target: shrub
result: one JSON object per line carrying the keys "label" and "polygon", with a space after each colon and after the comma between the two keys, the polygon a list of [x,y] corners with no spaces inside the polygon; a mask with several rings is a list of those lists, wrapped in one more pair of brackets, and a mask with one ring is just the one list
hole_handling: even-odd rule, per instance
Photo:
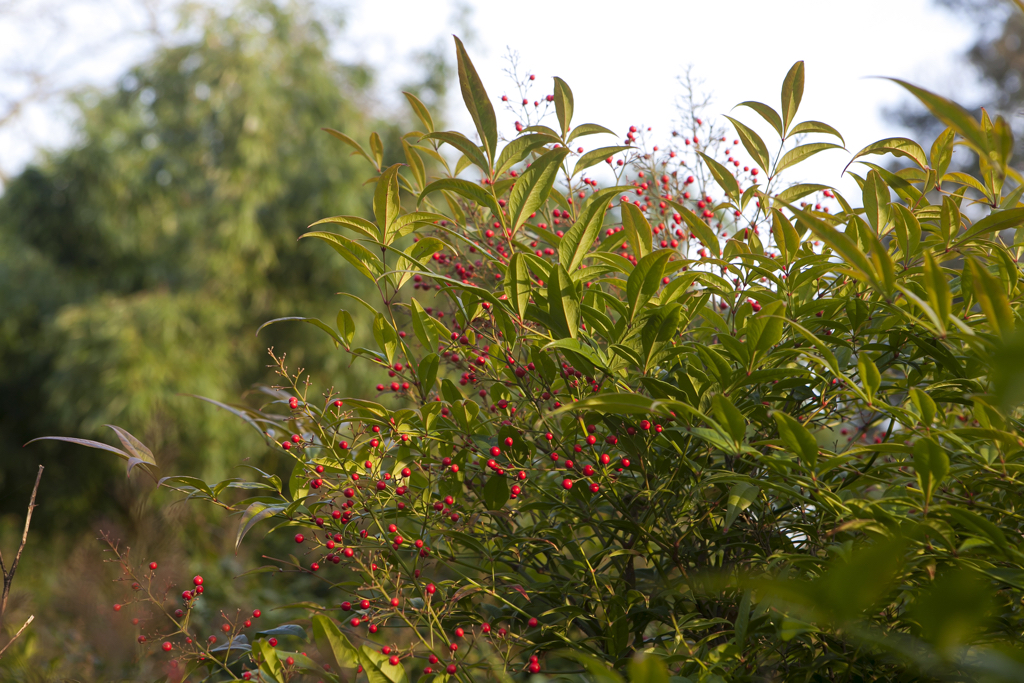
{"label": "shrub", "polygon": [[[288,625],[241,617],[195,623],[198,584],[176,602],[151,594],[168,619],[144,625],[147,646],[165,639],[179,671],[202,668],[221,678],[352,680],[358,670],[372,683],[436,676],[436,680],[505,680],[540,673],[563,679],[619,680],[619,671],[643,681],[1020,679],[1022,573],[1018,479],[1024,462],[1018,408],[1024,340],[1015,329],[1021,302],[1017,242],[1008,247],[1000,235],[1024,224],[1021,176],[1008,165],[1012,139],[1004,120],[974,119],[953,102],[901,82],[949,126],[927,152],[910,139],[884,139],[853,155],[866,169],[859,201],[821,184],[784,185],[780,172],[844,139],[825,123],[796,120],[805,74],[798,62],[783,82],[781,108],[746,102],[781,138],[778,155],[747,124],[731,119],[734,136],[693,112],[692,126],[659,148],[634,127],[621,145],[582,151],[583,137],[611,132],[596,124],[573,125],[573,93],[556,77],[551,97],[558,128],[518,123],[517,136],[501,145],[492,103],[460,42],[456,41],[460,83],[480,144],[457,132],[437,132],[425,107],[408,97],[424,128],[403,138],[407,164],[383,167],[380,154],[333,130],[376,168],[374,221],[349,215],[322,219],[304,237],[323,241],[376,285],[381,300],[373,304],[347,294],[350,306],[372,312],[375,348],[354,347],[354,318],[343,309],[334,324],[297,317],[324,330],[344,353],[384,375],[376,401],[316,389],[272,352],[281,381],[259,407],[225,406],[296,463],[289,480],[252,468],[260,477],[209,484],[186,476],[163,477],[159,483],[240,514],[237,544],[258,525],[295,538],[295,553],[260,569],[315,578],[321,602],[288,607]],[[977,177],[946,172],[955,144],[969,147],[981,160]],[[119,431],[127,464],[158,475],[153,454]],[[896,171],[862,160],[887,153],[909,163]],[[585,177],[597,165],[610,166],[612,187]],[[155,576],[118,557],[144,589]],[[453,167],[440,152],[446,144],[463,155]],[[444,172],[428,179],[424,159]]]}

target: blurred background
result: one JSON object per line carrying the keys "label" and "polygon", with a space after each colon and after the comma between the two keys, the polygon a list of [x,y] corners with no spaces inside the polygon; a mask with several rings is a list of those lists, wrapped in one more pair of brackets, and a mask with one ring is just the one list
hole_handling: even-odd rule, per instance
{"label": "blurred background", "polygon": [[[801,113],[839,128],[851,153],[883,136],[908,135],[928,146],[941,129],[880,75],[904,78],[961,102],[1007,116],[1021,137],[1024,22],[1010,0],[871,0],[843,4],[801,0],[622,3],[355,1],[0,0],[0,548],[15,552],[37,465],[46,465],[32,528],[0,639],[0,647],[31,613],[37,621],[0,661],[0,681],[154,679],[162,674],[156,659],[140,660],[130,619],[110,609],[127,596],[97,537],[106,531],[179,585],[200,570],[208,580],[210,605],[248,608],[304,599],[313,588],[258,576],[235,579],[268,550],[255,535],[234,554],[235,520],[215,510],[177,502],[137,474],[128,481],[118,458],[56,441],[21,446],[39,435],[63,435],[113,441],[108,422],[126,428],[152,448],[163,471],[215,479],[239,475],[243,461],[273,472],[285,467],[241,421],[187,394],[245,403],[254,384],[272,381],[266,348],[288,354],[289,365],[312,369],[317,392],[333,385],[343,395],[364,395],[375,383],[311,326],[277,325],[254,335],[262,321],[289,315],[335,318],[341,290],[360,294],[341,258],[296,239],[311,222],[331,214],[371,215],[365,182],[372,169],[319,129],[329,125],[363,142],[374,129],[383,136],[386,164],[401,159],[400,134],[416,127],[400,91],[412,91],[432,109],[437,126],[472,130],[454,79],[453,32],[463,37],[491,96],[522,97],[509,71],[537,75],[531,100],[546,95],[554,74],[574,87],[577,117],[622,130],[634,124],[665,138],[677,121],[684,74],[710,99],[709,116],[726,115],[736,102],[753,99],[776,105],[781,80],[794,60],[806,59],[807,85]],[[835,152],[814,158],[801,172],[840,187],[856,186],[839,174],[850,156]],[[517,114],[503,111],[499,125],[509,133]]]}

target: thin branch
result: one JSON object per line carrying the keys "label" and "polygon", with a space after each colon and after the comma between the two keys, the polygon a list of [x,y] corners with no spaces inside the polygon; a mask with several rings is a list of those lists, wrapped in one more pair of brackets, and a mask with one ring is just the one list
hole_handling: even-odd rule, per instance
{"label": "thin branch", "polygon": [[31,624],[34,619],[34,615],[30,615],[26,622],[23,625],[17,632],[0,651],[0,658],[2,658],[3,654],[10,646],[21,634],[29,624]]}
{"label": "thin branch", "polygon": [[3,576],[3,586],[2,599],[0,599],[0,625],[2,625],[5,611],[15,573],[25,546],[27,542],[28,534],[37,494],[44,467],[40,464],[28,507],[21,543],[9,571],[4,571]]}

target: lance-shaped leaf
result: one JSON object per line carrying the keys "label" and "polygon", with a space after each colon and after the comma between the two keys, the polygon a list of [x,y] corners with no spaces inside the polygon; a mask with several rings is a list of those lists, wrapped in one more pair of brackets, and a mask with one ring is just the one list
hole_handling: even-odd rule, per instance
{"label": "lance-shaped leaf", "polygon": [[504,290],[513,308],[520,317],[524,315],[531,293],[531,282],[526,260],[522,253],[517,253],[512,256],[506,269]]}
{"label": "lance-shaped leaf", "polygon": [[322,614],[318,614],[312,617],[312,623],[314,638],[319,653],[328,659],[335,671],[354,669],[359,666],[358,652],[345,635],[330,618]]}
{"label": "lance-shaped leaf", "polygon": [[844,169],[844,171],[859,158],[866,155],[877,155],[892,154],[896,156],[908,158],[923,170],[929,170],[928,159],[922,147],[917,143],[906,138],[895,137],[881,140],[868,145],[856,153]]}
{"label": "lance-shaped leaf", "polygon": [[796,419],[781,411],[773,411],[772,416],[776,423],[781,438],[787,449],[799,457],[802,463],[809,467],[815,467],[818,455],[818,445],[813,435]]}
{"label": "lance-shaped leaf", "polygon": [[785,320],[782,316],[785,306],[784,301],[777,301],[764,306],[762,310],[746,318],[746,328],[747,342],[752,356],[757,352],[764,354],[781,341],[784,329]]}
{"label": "lance-shaped leaf", "polygon": [[383,273],[383,264],[378,257],[359,243],[338,234],[314,231],[301,235],[299,239],[311,237],[325,241],[349,262],[362,274],[375,282]]}
{"label": "lance-shaped leaf", "polygon": [[783,83],[781,94],[782,127],[784,131],[788,130],[791,122],[793,121],[802,99],[804,87],[804,63],[802,60],[795,63],[788,72]]}
{"label": "lance-shaped leaf", "polygon": [[891,217],[890,200],[890,192],[888,186],[877,171],[871,170],[868,174],[863,187],[863,201],[866,217],[876,234],[882,234]]}
{"label": "lance-shaped leaf", "polygon": [[740,194],[737,180],[731,171],[721,163],[701,152],[698,152],[718,184],[726,193],[735,199],[738,199]]}
{"label": "lance-shaped leaf", "polygon": [[893,78],[887,78],[908,90],[924,104],[934,116],[961,135],[976,151],[986,156],[989,149],[989,143],[978,121],[966,110],[957,103],[901,80]]}
{"label": "lance-shaped leaf", "polygon": [[566,140],[569,142],[578,137],[596,134],[606,134],[614,137],[618,137],[613,131],[603,126],[596,124],[586,123],[588,124],[582,124],[573,129]]}
{"label": "lance-shaped leaf", "polygon": [[497,127],[494,109],[489,100],[481,80],[465,49],[461,40],[455,36],[457,55],[457,67],[462,95],[489,158],[494,160],[497,143]]}
{"label": "lance-shaped leaf", "polygon": [[434,131],[434,126],[431,114],[424,104],[413,94],[408,92],[403,93],[416,115],[423,124],[425,129],[428,133]]}
{"label": "lance-shaped leaf", "polygon": [[1014,329],[1014,315],[1000,280],[990,275],[980,263],[972,257],[966,257],[965,269],[970,277],[970,284],[975,299],[981,307],[992,330],[998,336],[1005,336]]}
{"label": "lance-shaped leaf", "polygon": [[556,115],[559,122],[563,136],[570,130],[572,117],[574,106],[573,95],[568,85],[560,77],[554,77],[554,99],[556,111]]}
{"label": "lance-shaped leaf", "polygon": [[741,143],[757,164],[763,169],[767,171],[770,165],[770,156],[767,147],[759,135],[754,131],[740,122],[730,117],[725,116],[735,127]]}
{"label": "lance-shaped leaf", "polygon": [[670,256],[675,254],[675,250],[665,249],[651,253],[640,259],[630,274],[627,281],[626,292],[630,313],[630,320],[635,319],[640,311],[657,291],[660,286],[666,264]]}
{"label": "lance-shaped leaf", "polygon": [[382,235],[375,224],[365,219],[359,217],[342,215],[325,218],[315,222],[309,226],[311,228],[315,226],[328,223],[340,225],[350,229],[362,236],[374,242],[382,242]]}
{"label": "lance-shaped leaf", "polygon": [[554,183],[562,161],[569,152],[563,147],[547,152],[533,162],[530,166],[516,181],[509,198],[507,206],[509,211],[510,229],[514,232],[546,201]]}
{"label": "lance-shaped leaf", "polygon": [[574,285],[567,271],[560,264],[552,269],[546,292],[548,301],[549,317],[555,332],[562,338],[567,337],[577,339],[580,316],[580,305]]}
{"label": "lance-shaped leaf", "polygon": [[574,177],[583,170],[608,159],[614,155],[632,149],[628,146],[610,146],[592,150],[584,154],[577,160],[572,172],[572,176]]}
{"label": "lance-shaped leaf", "polygon": [[401,209],[400,205],[398,173],[401,164],[395,164],[384,171],[378,179],[375,190],[373,203],[374,213],[380,232],[385,237],[384,242],[389,243],[393,225],[398,218]]}
{"label": "lance-shaped leaf", "polygon": [[731,527],[733,523],[740,513],[750,507],[757,498],[760,492],[758,487],[748,482],[739,482],[730,489],[727,499],[727,508],[724,526],[726,528]]}
{"label": "lance-shaped leaf", "polygon": [[842,146],[831,143],[808,143],[794,148],[785,153],[779,161],[774,172],[779,173],[785,169],[797,164],[822,151],[833,149],[844,149]]}
{"label": "lance-shaped leaf", "polygon": [[249,531],[259,522],[270,517],[279,512],[283,511],[288,506],[280,504],[270,504],[258,501],[253,503],[243,512],[236,537],[235,548],[236,554],[242,540]]}
{"label": "lance-shaped leaf", "polygon": [[503,214],[494,196],[477,184],[458,178],[443,178],[433,182],[422,191],[418,200],[421,202],[426,195],[436,191],[450,191],[460,195],[473,203],[487,207],[499,221]]}
{"label": "lance-shaped leaf", "polygon": [[948,455],[937,443],[930,438],[919,438],[913,445],[913,462],[918,482],[924,496],[926,506],[930,504],[933,492],[948,474],[950,465]]}
{"label": "lance-shaped leaf", "polygon": [[328,325],[322,321],[316,318],[296,317],[287,317],[270,320],[264,323],[256,330],[257,336],[262,329],[270,325],[286,321],[300,321],[308,323],[317,327],[328,333],[332,338],[337,346],[341,345],[342,341],[338,334]]}
{"label": "lance-shaped leaf", "polygon": [[945,333],[952,308],[952,295],[949,288],[946,275],[941,269],[929,251],[925,253],[924,274],[923,284],[930,304],[937,316],[941,333]]}
{"label": "lance-shaped leaf", "polygon": [[841,135],[836,129],[829,125],[819,121],[806,121],[796,124],[790,131],[790,135],[794,135],[810,133],[823,133],[835,136],[845,145],[845,141]]}
{"label": "lance-shaped leaf", "polygon": [[632,189],[625,187],[614,187],[603,189],[595,193],[579,215],[576,222],[565,233],[558,246],[559,263],[569,272],[575,272],[582,263],[587,253],[591,248],[604,222],[605,210],[608,204],[617,193]]}
{"label": "lance-shaped leaf", "polygon": [[478,146],[459,132],[450,131],[448,132],[436,132],[425,135],[421,140],[431,139],[440,141],[450,145],[464,154],[467,159],[481,169],[485,174],[490,175],[490,166],[487,159],[484,154]]}
{"label": "lance-shaped leaf", "polygon": [[516,138],[504,146],[499,156],[496,166],[495,175],[500,176],[509,170],[512,166],[521,161],[531,151],[550,143],[557,142],[558,139],[541,133],[530,133]]}
{"label": "lance-shaped leaf", "polygon": [[780,137],[784,137],[785,135],[782,119],[776,111],[768,105],[755,101],[745,101],[735,106],[743,106],[751,108],[755,111],[776,130]]}
{"label": "lance-shaped leaf", "polygon": [[349,145],[355,150],[351,155],[359,154],[377,168],[378,166],[374,159],[363,149],[361,145],[349,136],[334,129],[324,127],[323,130],[338,139]]}
{"label": "lance-shaped leaf", "polygon": [[652,251],[653,241],[652,228],[641,210],[631,203],[625,202],[621,206],[621,214],[623,225],[628,236],[627,240],[634,250],[637,257],[644,257]]}
{"label": "lance-shaped leaf", "polygon": [[865,352],[860,352],[858,359],[858,370],[863,388],[864,392],[870,402],[881,386],[881,375],[877,366],[873,359]]}
{"label": "lance-shaped leaf", "polygon": [[701,243],[706,247],[713,256],[718,257],[721,255],[721,244],[717,235],[709,225],[692,211],[684,206],[675,202],[669,201],[669,205],[683,218],[689,231],[696,236]]}
{"label": "lance-shaped leaf", "polygon": [[727,427],[730,436],[737,445],[743,441],[746,433],[746,420],[743,415],[730,399],[719,394],[712,397],[712,406],[714,414],[719,423]]}

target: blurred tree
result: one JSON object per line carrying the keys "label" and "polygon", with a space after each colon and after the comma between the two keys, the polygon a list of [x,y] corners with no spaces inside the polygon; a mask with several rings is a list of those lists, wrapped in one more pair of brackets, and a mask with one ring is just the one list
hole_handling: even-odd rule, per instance
{"label": "blurred tree", "polygon": [[[258,324],[275,317],[301,315],[335,318],[338,290],[354,291],[346,273],[328,253],[295,241],[314,216],[369,213],[369,200],[345,146],[318,130],[327,125],[362,139],[370,129],[385,130],[385,153],[402,151],[393,128],[373,120],[370,68],[336,63],[329,55],[331,28],[310,5],[253,2],[227,13],[196,9],[178,37],[124,76],[113,93],[85,92],[76,99],[80,109],[79,144],[16,176],[0,201],[0,297],[5,311],[0,326],[0,514],[22,511],[36,462],[49,464],[37,529],[74,526],[131,503],[131,495],[108,495],[111,467],[76,447],[50,443],[24,451],[20,445],[41,434],[65,434],[110,440],[105,423],[120,423],[161,450],[162,462],[201,467],[211,477],[225,476],[223,453],[263,446],[215,408],[180,393],[233,401],[253,382],[269,379],[259,355],[269,345],[292,353],[292,364],[327,368],[326,383],[359,393],[362,379],[349,375],[333,347],[306,325],[277,325],[254,337]],[[441,98],[447,78],[445,62],[425,60],[424,86]]]}
{"label": "blurred tree", "polygon": [[[972,109],[977,115],[983,105],[993,118],[998,114],[1003,115],[1015,131],[1015,157],[1024,153],[1024,48],[1024,12],[1016,10],[1012,1],[1002,0],[934,0],[935,4],[952,12],[973,24],[977,38],[963,57],[976,76],[984,97]],[[915,101],[887,110],[914,133],[909,137],[923,141],[933,140],[943,129],[943,125]],[[965,158],[959,166],[971,166]]]}

